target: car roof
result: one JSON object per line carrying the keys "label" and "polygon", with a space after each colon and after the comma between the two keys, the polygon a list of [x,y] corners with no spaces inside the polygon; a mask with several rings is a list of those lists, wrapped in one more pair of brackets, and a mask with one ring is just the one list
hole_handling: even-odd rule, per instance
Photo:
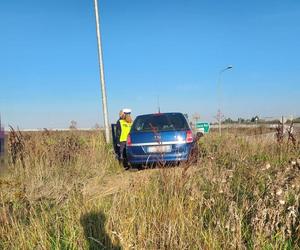
{"label": "car roof", "polygon": [[159,115],[174,114],[178,114],[183,115],[183,113],[179,112],[168,112],[164,113],[155,113],[145,114],[139,115],[136,117],[144,116]]}

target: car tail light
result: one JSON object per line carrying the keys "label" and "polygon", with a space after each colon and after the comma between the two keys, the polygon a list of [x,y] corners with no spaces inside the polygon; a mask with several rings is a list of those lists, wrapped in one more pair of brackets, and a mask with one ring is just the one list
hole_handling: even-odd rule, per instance
{"label": "car tail light", "polygon": [[188,130],[186,133],[186,142],[189,143],[193,142],[193,135],[191,130]]}
{"label": "car tail light", "polygon": [[127,146],[130,146],[132,144],[130,135],[128,135],[127,140]]}

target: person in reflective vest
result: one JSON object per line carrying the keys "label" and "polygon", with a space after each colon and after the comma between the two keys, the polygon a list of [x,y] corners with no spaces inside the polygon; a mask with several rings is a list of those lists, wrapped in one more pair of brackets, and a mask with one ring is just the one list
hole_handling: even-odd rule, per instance
{"label": "person in reflective vest", "polygon": [[120,121],[124,119],[125,117],[125,113],[124,115],[123,108],[119,113],[119,118],[117,122],[116,123],[116,136],[115,134],[116,138],[115,137],[116,141],[116,152],[118,156],[118,160],[120,157],[120,143],[121,129],[121,125]]}
{"label": "person in reflective vest", "polygon": [[123,119],[120,119],[120,124],[121,132],[119,138],[120,150],[119,155],[119,159],[122,161],[124,158],[124,150],[126,146],[127,137],[128,137],[132,124],[132,119],[130,113],[131,115],[131,110],[127,109],[124,109],[123,112],[124,112],[124,116]]}

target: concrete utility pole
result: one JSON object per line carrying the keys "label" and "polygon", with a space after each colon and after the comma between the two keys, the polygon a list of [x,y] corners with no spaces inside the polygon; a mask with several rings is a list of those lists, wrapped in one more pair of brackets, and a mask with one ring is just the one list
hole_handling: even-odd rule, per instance
{"label": "concrete utility pole", "polygon": [[100,73],[101,88],[102,96],[102,102],[104,119],[105,133],[106,142],[109,143],[110,141],[109,122],[108,117],[107,100],[105,83],[104,72],[103,58],[102,49],[101,39],[100,24],[99,14],[98,7],[98,0],[94,0],[95,11],[96,23],[96,29],[98,45],[98,54]]}
{"label": "concrete utility pole", "polygon": [[221,76],[224,71],[232,69],[233,67],[234,66],[230,65],[220,71],[219,73],[218,80],[218,100],[219,98],[218,102],[219,102],[218,104],[219,108],[218,106],[218,111],[217,115],[218,119],[219,134],[221,137],[221,125],[222,127],[221,123],[222,121],[221,104]]}

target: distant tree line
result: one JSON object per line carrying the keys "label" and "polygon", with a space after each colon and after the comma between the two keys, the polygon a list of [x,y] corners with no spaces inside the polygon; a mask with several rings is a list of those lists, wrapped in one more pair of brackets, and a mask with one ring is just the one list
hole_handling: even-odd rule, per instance
{"label": "distant tree line", "polygon": [[[222,122],[224,124],[256,124],[254,123],[261,124],[276,124],[282,120],[278,119],[274,119],[270,120],[261,119],[257,116],[255,116],[251,118],[239,118],[236,120],[229,118],[224,119]],[[287,124],[289,124],[293,121],[295,123],[300,123],[300,117],[299,117],[292,120],[288,119],[286,121]]]}

